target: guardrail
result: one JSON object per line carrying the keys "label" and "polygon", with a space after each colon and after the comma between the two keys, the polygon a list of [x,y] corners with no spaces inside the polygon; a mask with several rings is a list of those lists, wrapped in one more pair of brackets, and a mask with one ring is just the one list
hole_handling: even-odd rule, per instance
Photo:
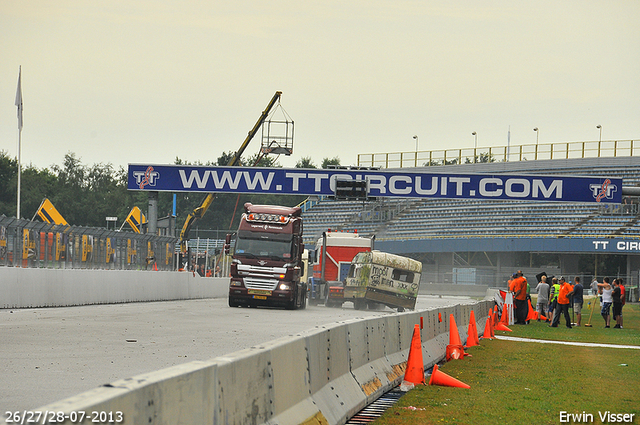
{"label": "guardrail", "polygon": [[463,164],[468,163],[505,162],[533,160],[568,159],[596,157],[612,157],[635,156],[640,155],[640,140],[615,140],[607,141],[562,142],[545,144],[529,144],[509,146],[421,151],[357,154],[357,166],[392,168],[414,167]]}
{"label": "guardrail", "polygon": [[[462,341],[466,341],[471,310],[475,314],[478,333],[483,333],[489,309],[494,301],[483,301],[470,305],[460,305],[430,310],[397,314],[365,320],[349,321],[320,327],[296,336],[284,338],[207,361],[192,362],[155,372],[117,381],[59,402],[35,409],[39,411],[59,412],[67,418],[78,412],[94,412],[123,419],[122,424],[152,423],[169,425],[205,423],[216,424],[311,424],[321,423],[342,424],[364,407],[400,383],[404,375],[414,325],[423,318],[422,342],[423,362],[426,369],[443,359],[449,339],[449,316],[453,313]],[[444,321],[437,320],[440,313]],[[55,423],[72,423],[68,420]]]}
{"label": "guardrail", "polygon": [[9,266],[39,268],[111,269],[120,270],[142,270],[146,269],[163,270],[174,270],[174,252],[177,239],[172,237],[118,231],[99,228],[51,224],[6,217],[3,214],[0,218],[0,266]]}

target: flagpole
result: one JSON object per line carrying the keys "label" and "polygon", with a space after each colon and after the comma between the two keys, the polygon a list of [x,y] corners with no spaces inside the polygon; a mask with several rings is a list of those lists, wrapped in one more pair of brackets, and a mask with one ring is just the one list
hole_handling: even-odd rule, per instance
{"label": "flagpole", "polygon": [[18,127],[19,131],[18,146],[18,165],[17,188],[17,211],[16,218],[19,219],[21,218],[20,200],[21,190],[21,138],[23,123],[23,104],[21,86],[21,65],[19,71],[19,76],[16,95],[15,104],[17,107]]}
{"label": "flagpole", "polygon": [[17,187],[17,218],[20,219],[21,217],[21,207],[20,209],[21,204],[20,200],[21,200],[21,147],[21,138],[22,130],[20,127],[19,131],[18,150],[18,164]]}

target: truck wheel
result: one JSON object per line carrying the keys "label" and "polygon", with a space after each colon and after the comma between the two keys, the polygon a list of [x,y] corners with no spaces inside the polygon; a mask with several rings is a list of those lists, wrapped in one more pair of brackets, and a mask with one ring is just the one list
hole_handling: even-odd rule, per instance
{"label": "truck wheel", "polygon": [[353,304],[354,302],[354,308],[357,310],[363,310],[366,308],[366,304],[365,300],[361,299],[354,299]]}
{"label": "truck wheel", "polygon": [[229,298],[228,303],[230,308],[231,307],[239,307],[239,304],[236,302],[231,299],[233,298]]}
{"label": "truck wheel", "polygon": [[301,302],[300,309],[306,309],[307,297],[307,295],[306,290],[303,290],[303,293],[301,297]]}
{"label": "truck wheel", "polygon": [[292,300],[286,303],[285,308],[285,309],[290,310],[295,310],[298,306],[298,296],[299,294],[297,290],[296,291]]}
{"label": "truck wheel", "polygon": [[384,305],[377,302],[372,301],[368,301],[367,304],[367,308],[370,310],[380,310],[384,309],[385,306]]}
{"label": "truck wheel", "polygon": [[328,294],[326,294],[324,298],[324,303],[325,307],[332,307],[332,304],[328,297]]}

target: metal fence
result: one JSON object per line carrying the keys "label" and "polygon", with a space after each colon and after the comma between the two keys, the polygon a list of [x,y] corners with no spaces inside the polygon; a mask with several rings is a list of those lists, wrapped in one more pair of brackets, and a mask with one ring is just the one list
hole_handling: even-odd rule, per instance
{"label": "metal fence", "polygon": [[175,248],[177,239],[173,237],[117,231],[100,228],[58,225],[6,217],[3,214],[0,218],[0,266],[44,268],[107,269],[120,270],[173,270],[175,261]]}
{"label": "metal fence", "polygon": [[610,141],[563,142],[544,144],[531,144],[508,146],[439,150],[358,154],[357,161],[358,166],[390,168],[415,167],[490,162],[511,162],[516,161],[562,159],[604,157],[631,157],[640,155],[640,140],[614,140]]}

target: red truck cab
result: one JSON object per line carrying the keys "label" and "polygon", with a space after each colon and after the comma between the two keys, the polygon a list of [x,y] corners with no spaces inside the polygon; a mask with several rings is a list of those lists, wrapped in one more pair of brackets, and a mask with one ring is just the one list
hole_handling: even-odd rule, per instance
{"label": "red truck cab", "polygon": [[337,293],[340,292],[335,284],[329,284],[329,282],[335,282],[339,281],[343,282],[346,277],[353,258],[360,252],[367,252],[372,250],[373,244],[373,239],[359,236],[357,233],[341,232],[333,232],[329,230],[323,233],[316,243],[315,252],[315,260],[313,264],[313,275],[310,280],[309,291],[309,297],[310,303],[316,304],[320,302],[326,302],[329,298],[331,285],[335,287],[332,296],[337,298]]}

